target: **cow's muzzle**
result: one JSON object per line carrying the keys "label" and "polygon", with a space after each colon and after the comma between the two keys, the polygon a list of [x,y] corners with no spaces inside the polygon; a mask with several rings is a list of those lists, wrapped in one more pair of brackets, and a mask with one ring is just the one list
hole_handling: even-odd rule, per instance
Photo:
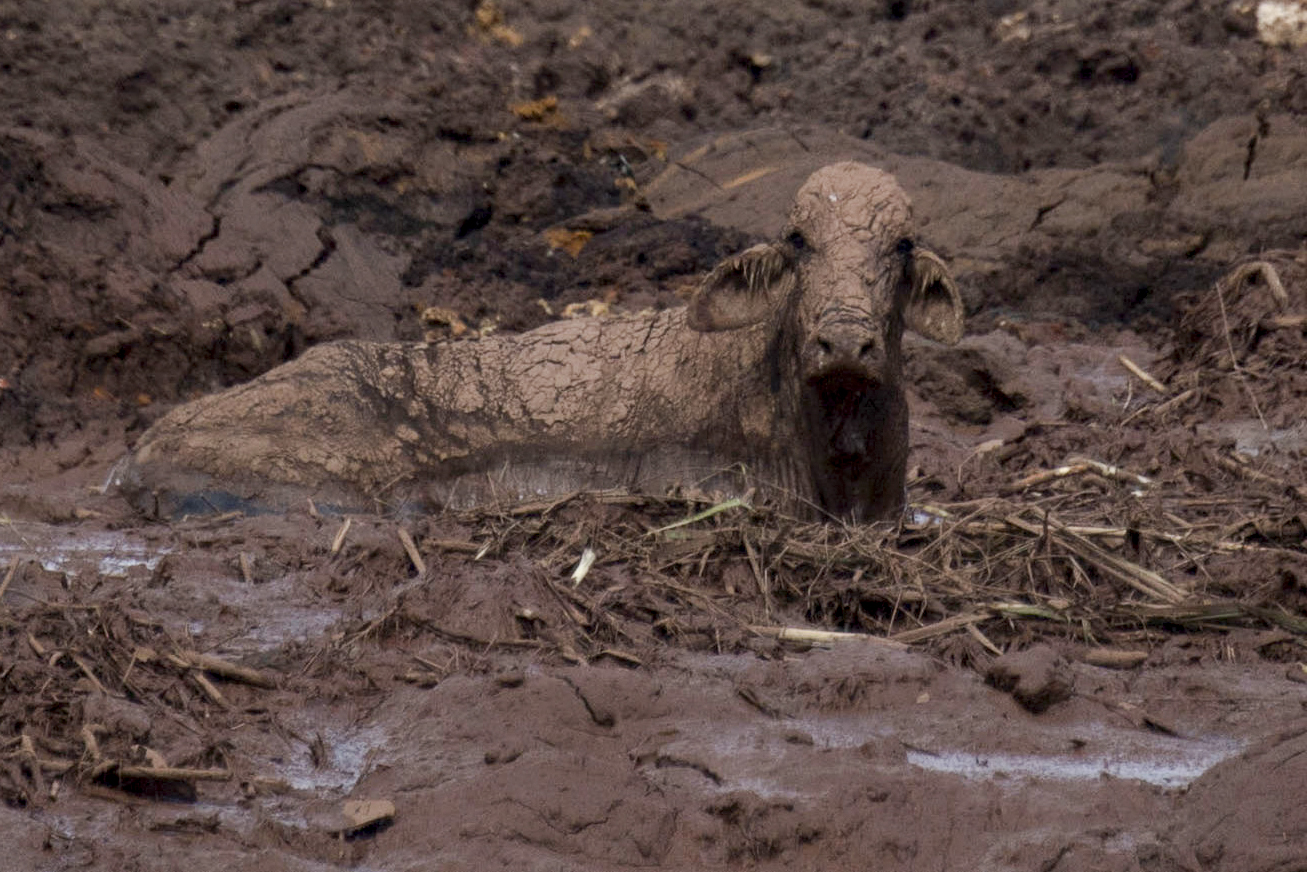
{"label": "cow's muzzle", "polygon": [[883,337],[860,323],[844,320],[824,323],[812,334],[807,351],[807,375],[810,381],[820,380],[833,375],[844,374],[841,378],[855,378],[865,381],[880,382],[887,362]]}

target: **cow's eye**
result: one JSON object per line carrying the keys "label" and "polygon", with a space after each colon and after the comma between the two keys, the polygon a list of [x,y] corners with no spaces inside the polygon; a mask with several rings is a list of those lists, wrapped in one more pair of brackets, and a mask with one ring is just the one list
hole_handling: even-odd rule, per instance
{"label": "cow's eye", "polygon": [[915,245],[914,241],[911,238],[905,237],[900,239],[896,245],[896,251],[902,255],[907,255],[913,252]]}
{"label": "cow's eye", "polygon": [[787,241],[792,248],[797,251],[803,251],[807,246],[807,241],[802,232],[798,230],[793,230],[787,237]]}

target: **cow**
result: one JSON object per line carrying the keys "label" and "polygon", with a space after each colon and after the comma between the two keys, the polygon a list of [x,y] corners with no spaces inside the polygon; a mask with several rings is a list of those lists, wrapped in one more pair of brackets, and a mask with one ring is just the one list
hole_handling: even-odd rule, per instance
{"label": "cow", "polygon": [[706,276],[686,305],[659,312],[553,322],[521,334],[423,343],[344,341],[321,345],[247,383],[176,408],[145,432],[116,475],[126,494],[140,509],[162,516],[217,510],[279,509],[305,497],[345,510],[436,504],[460,505],[594,488],[762,487],[798,514],[859,522],[892,519],[904,507],[909,411],[903,385],[901,339],[905,327],[936,341],[955,343],[963,332],[963,303],[944,262],[916,241],[908,197],[890,174],[850,161],[819,169],[798,189],[782,237],[725,259]]}

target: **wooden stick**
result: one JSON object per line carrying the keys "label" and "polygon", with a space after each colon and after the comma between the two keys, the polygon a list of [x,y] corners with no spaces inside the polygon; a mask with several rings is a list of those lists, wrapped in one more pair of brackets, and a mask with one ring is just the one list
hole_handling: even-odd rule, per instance
{"label": "wooden stick", "polygon": [[426,566],[413,539],[406,529],[398,527],[398,536],[414,567],[420,576],[426,575]]}
{"label": "wooden stick", "polygon": [[181,662],[177,665],[201,669],[223,678],[244,683],[258,687],[271,689],[276,687],[276,681],[266,674],[254,669],[236,664],[218,657],[189,650],[179,651],[176,656]]}
{"label": "wooden stick", "polygon": [[1130,372],[1155,391],[1164,394],[1168,393],[1167,387],[1150,374],[1144,370],[1123,354],[1118,356],[1118,361]]}
{"label": "wooden stick", "polygon": [[30,774],[36,793],[43,793],[46,789],[39,760],[36,753],[34,743],[30,736],[25,731],[22,736],[20,756],[28,763]]}
{"label": "wooden stick", "polygon": [[1142,486],[1149,486],[1153,485],[1153,480],[1143,475],[1131,472],[1120,467],[1092,459],[1080,457],[1071,457],[1071,462],[1088,464],[1091,469],[1104,477]]}
{"label": "wooden stick", "polygon": [[1191,388],[1184,391],[1177,395],[1154,407],[1155,414],[1163,414],[1169,411],[1173,408],[1181,405],[1196,395],[1196,390]]}
{"label": "wooden stick", "polygon": [[1091,467],[1086,463],[1079,463],[1036,472],[1001,487],[999,492],[1006,493],[1011,493],[1054,480],[1082,474],[1090,471]]}
{"label": "wooden stick", "polygon": [[72,652],[68,652],[75,664],[79,667],[92,683],[99,693],[107,695],[108,692],[91,669],[88,663],[80,656]]}
{"label": "wooden stick", "polygon": [[14,556],[11,560],[9,567],[2,581],[0,581],[0,599],[2,599],[10,584],[15,576],[20,561],[18,556]]}
{"label": "wooden stick", "polygon": [[56,758],[46,758],[33,756],[26,759],[29,763],[40,767],[43,772],[48,772],[57,775],[61,775],[77,766],[75,761],[64,760]]}
{"label": "wooden stick", "polygon": [[110,763],[102,772],[92,774],[102,775],[112,771],[120,778],[160,780],[165,781],[229,781],[232,777],[230,770],[171,767],[156,768],[141,766],[127,766]]}
{"label": "wooden stick", "polygon": [[896,650],[905,650],[908,646],[896,638],[887,638],[861,633],[830,631],[796,627],[751,625],[747,629],[759,635],[771,637],[783,641],[792,641],[813,643],[834,642],[866,642]]}
{"label": "wooden stick", "polygon": [[1095,648],[1082,651],[1079,656],[1080,660],[1086,664],[1114,669],[1128,669],[1136,667],[1145,661],[1149,655],[1146,651]]}
{"label": "wooden stick", "polygon": [[424,625],[435,635],[449,642],[487,649],[496,647],[529,648],[544,648],[547,644],[541,640],[527,639],[483,639],[465,634],[447,630],[430,623]]}
{"label": "wooden stick", "polygon": [[[1232,369],[1247,393],[1251,404],[1264,430],[1270,430],[1244,370],[1240,364],[1231,339],[1229,322],[1221,288],[1219,281],[1213,288],[1218,303],[1226,346],[1229,354]],[[1271,276],[1276,274],[1274,269],[1267,264]],[[1240,269],[1246,269],[1254,265],[1250,264]],[[1278,276],[1275,277],[1275,285],[1279,283]]]}
{"label": "wooden stick", "polygon": [[974,612],[949,617],[928,625],[896,633],[889,638],[893,641],[906,645],[919,642],[956,631],[974,623],[985,620],[986,615]]}
{"label": "wooden stick", "polygon": [[1254,481],[1271,484],[1292,492],[1301,499],[1307,499],[1307,487],[1295,484],[1259,471],[1225,455],[1215,454],[1215,459],[1220,466]]}
{"label": "wooden stick", "polygon": [[601,657],[609,657],[632,667],[638,667],[643,665],[643,660],[636,655],[613,648],[606,648],[595,654],[593,659],[597,659]]}
{"label": "wooden stick", "polygon": [[[341,526],[333,539],[330,550],[330,554],[334,555],[338,553],[344,544],[346,536],[351,526],[352,519],[347,517]],[[401,534],[401,542],[403,537]]]}
{"label": "wooden stick", "polygon": [[763,600],[764,616],[769,619],[771,618],[772,606],[770,588],[763,568],[747,533],[743,538],[747,559],[754,577],[760,594]]}
{"label": "wooden stick", "polygon": [[245,583],[249,584],[253,584],[253,577],[251,560],[248,554],[244,552],[240,552],[238,558],[240,569]]}
{"label": "wooden stick", "polygon": [[1001,656],[1004,652],[986,636],[980,630],[973,622],[966,625],[966,631],[970,635],[987,650],[996,656]]}
{"label": "wooden stick", "polygon": [[96,731],[104,731],[104,726],[97,724],[83,724],[81,730],[81,734],[89,759],[94,763],[100,760],[101,754],[96,735]]}
{"label": "wooden stick", "polygon": [[192,670],[187,674],[191,679],[199,688],[204,695],[221,708],[225,709],[230,708],[225,698],[214,684],[206,677],[202,671],[196,670]]}
{"label": "wooden stick", "polygon": [[1048,470],[1038,471],[1002,487],[1000,492],[1009,493],[1018,491],[1054,480],[1094,472],[1104,477],[1142,486],[1152,486],[1152,479],[1097,460],[1075,457],[1070,464]]}
{"label": "wooden stick", "polygon": [[461,540],[432,540],[428,539],[425,544],[430,547],[440,550],[461,553],[476,554],[480,552],[484,546],[479,543]]}

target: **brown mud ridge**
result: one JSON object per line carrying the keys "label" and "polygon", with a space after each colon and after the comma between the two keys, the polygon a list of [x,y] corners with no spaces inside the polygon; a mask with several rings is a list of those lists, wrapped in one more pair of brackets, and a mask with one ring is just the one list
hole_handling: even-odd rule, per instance
{"label": "brown mud ridge", "polygon": [[[8,867],[25,869],[634,868],[1281,870],[1306,868],[1307,698],[1307,57],[1288,4],[926,2],[716,5],[678,0],[644,9],[552,2],[351,4],[257,0],[230,4],[19,2],[0,15],[0,276],[0,808]],[[590,493],[464,511],[324,515],[306,503],[282,514],[147,521],[104,482],[146,428],[181,402],[248,380],[328,339],[411,340],[525,330],[571,314],[675,307],[716,262],[775,232],[796,187],[817,166],[848,158],[892,171],[912,200],[923,239],[949,262],[968,308],[968,334],[955,348],[914,341],[904,351],[912,419],[908,514],[894,527],[815,524],[704,492]]]}

